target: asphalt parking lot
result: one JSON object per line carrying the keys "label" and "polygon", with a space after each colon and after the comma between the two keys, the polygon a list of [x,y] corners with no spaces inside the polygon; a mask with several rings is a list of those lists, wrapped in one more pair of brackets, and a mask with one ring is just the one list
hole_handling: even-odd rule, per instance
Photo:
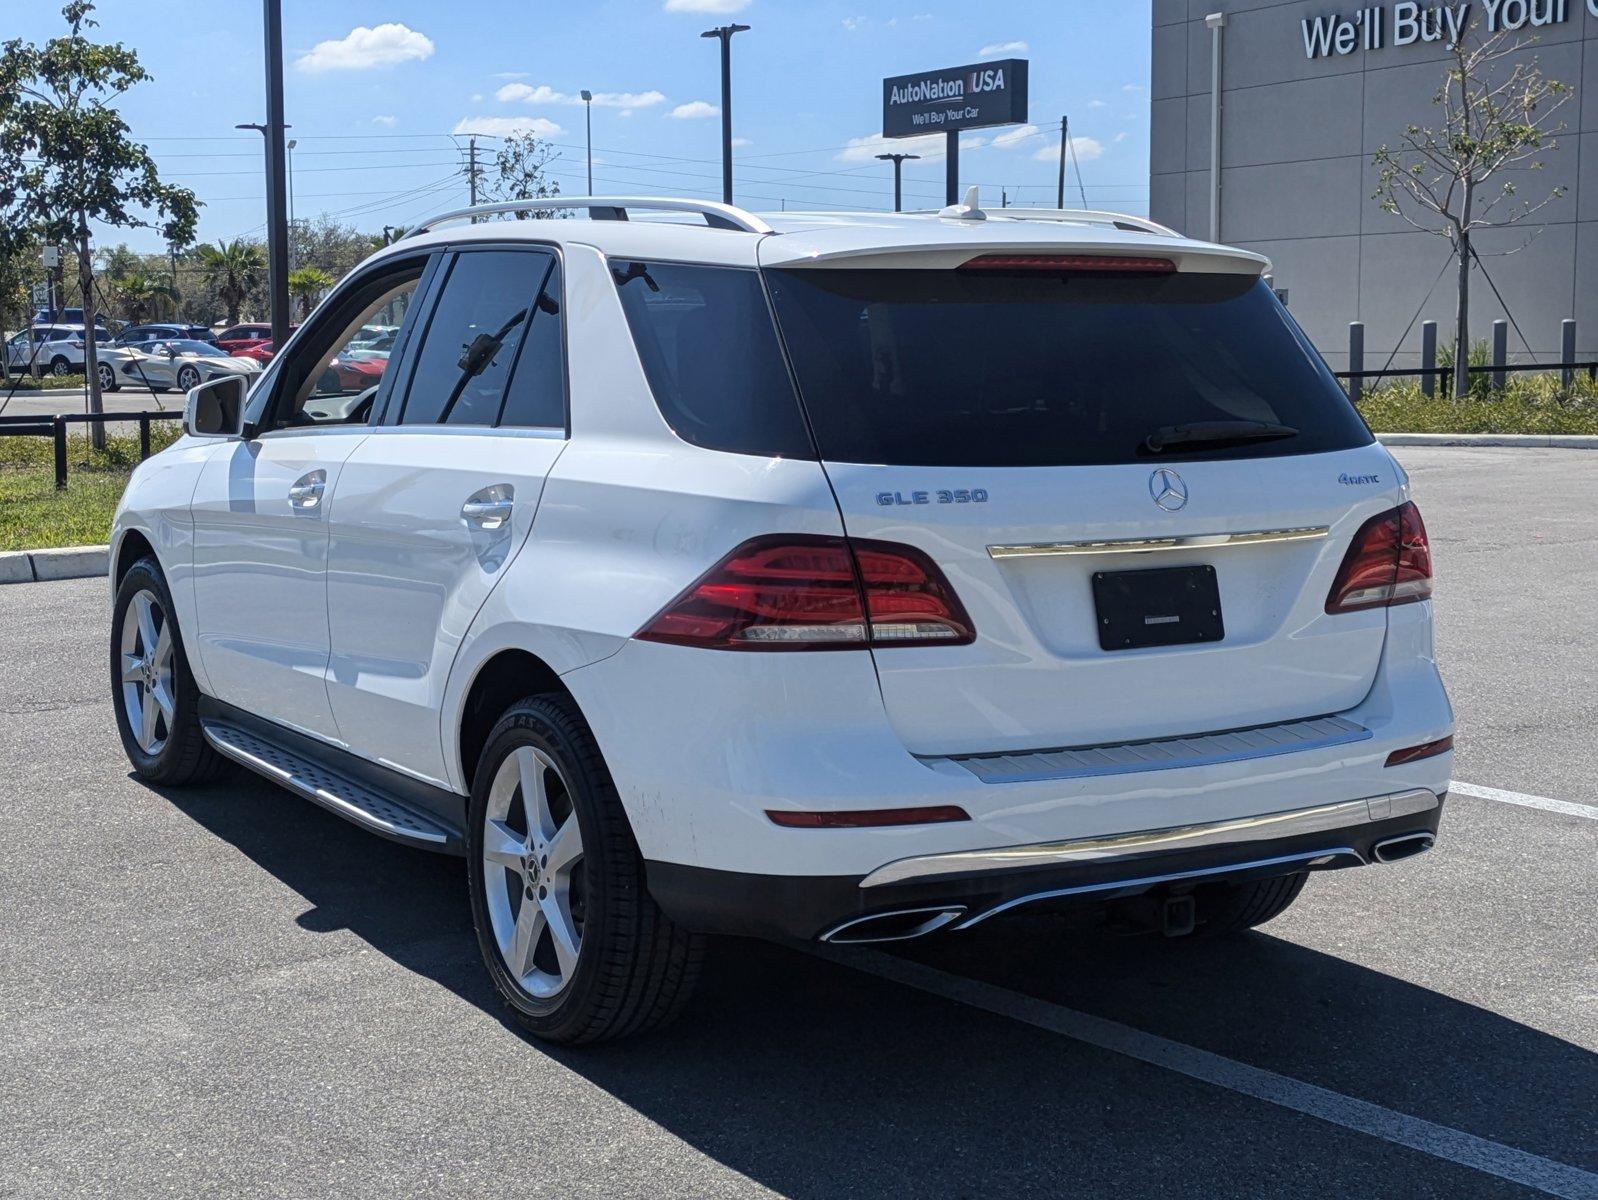
{"label": "asphalt parking lot", "polygon": [[470,932],[462,864],[382,842],[249,776],[212,788],[162,794],[131,780],[114,733],[104,674],[105,584],[96,580],[0,587],[0,912],[0,1196],[670,1196],[1598,1196],[1598,702],[1598,509],[1598,451],[1401,450],[1433,538],[1438,568],[1438,644],[1459,717],[1455,778],[1476,792],[1450,798],[1437,850],[1410,863],[1318,876],[1290,912],[1258,933],[1193,947],[1072,932],[1053,918],[1019,918],[893,956],[869,950],[836,962],[799,949],[721,942],[698,998],[680,1024],[653,1039],[575,1052],[530,1043],[502,1020]]}

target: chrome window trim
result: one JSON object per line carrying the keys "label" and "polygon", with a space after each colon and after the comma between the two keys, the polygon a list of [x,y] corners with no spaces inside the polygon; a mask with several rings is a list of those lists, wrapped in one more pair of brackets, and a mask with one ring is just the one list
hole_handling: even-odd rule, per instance
{"label": "chrome window trim", "polygon": [[1140,538],[1061,542],[989,545],[986,550],[994,560],[1017,558],[1152,552],[1197,549],[1211,549],[1247,545],[1315,540],[1328,537],[1330,526],[1307,526],[1278,529],[1155,538]]}
{"label": "chrome window trim", "polygon": [[1428,812],[1441,804],[1438,795],[1425,788],[1305,808],[1199,824],[1095,837],[910,857],[889,862],[866,875],[859,884],[862,889],[945,876],[977,874],[1089,862],[1115,862],[1149,854],[1248,843],[1348,829],[1383,820]]}

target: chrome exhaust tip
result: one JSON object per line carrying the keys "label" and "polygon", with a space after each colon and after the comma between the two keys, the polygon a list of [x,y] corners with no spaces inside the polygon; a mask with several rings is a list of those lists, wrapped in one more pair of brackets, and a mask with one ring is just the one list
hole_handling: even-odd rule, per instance
{"label": "chrome exhaust tip", "polygon": [[921,937],[944,928],[962,916],[966,910],[963,905],[916,908],[877,913],[851,919],[823,933],[819,940],[832,945],[851,945],[902,941]]}
{"label": "chrome exhaust tip", "polygon": [[1435,834],[1428,832],[1421,832],[1388,838],[1376,843],[1372,850],[1373,859],[1380,863],[1392,863],[1421,854],[1431,849],[1435,843]]}

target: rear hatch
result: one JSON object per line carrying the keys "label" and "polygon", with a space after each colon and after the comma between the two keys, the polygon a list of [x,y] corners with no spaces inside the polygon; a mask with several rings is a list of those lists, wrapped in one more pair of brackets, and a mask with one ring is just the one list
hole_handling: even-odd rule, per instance
{"label": "rear hatch", "polygon": [[972,644],[874,649],[889,718],[910,750],[928,755],[1045,748],[1202,733],[1332,713],[1356,705],[1373,684],[1387,627],[1383,610],[1326,615],[1324,603],[1342,557],[1361,522],[1400,499],[1392,468],[1317,355],[1260,278],[1258,260],[1206,258],[1179,271],[1145,240],[1131,249],[1064,256],[1056,247],[951,266],[946,245],[935,258],[877,256],[868,267],[824,259],[767,266],[766,279],[817,444],[851,536],[915,545],[943,568],[976,628]]}

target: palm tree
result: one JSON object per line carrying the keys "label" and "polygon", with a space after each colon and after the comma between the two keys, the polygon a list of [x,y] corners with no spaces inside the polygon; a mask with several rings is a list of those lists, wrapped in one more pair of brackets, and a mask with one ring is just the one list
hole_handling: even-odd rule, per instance
{"label": "palm tree", "polygon": [[249,295],[260,286],[266,271],[265,257],[259,244],[237,239],[198,247],[206,282],[213,287],[227,309],[227,324],[238,324],[242,304]]}
{"label": "palm tree", "polygon": [[182,297],[171,282],[147,276],[141,272],[135,272],[125,276],[118,281],[117,288],[127,321],[136,325],[144,323],[161,300],[171,301],[174,305]]}
{"label": "palm tree", "polygon": [[331,288],[336,281],[333,275],[319,267],[307,266],[295,270],[289,273],[287,281],[290,294],[300,301],[302,319],[309,316],[316,301]]}

